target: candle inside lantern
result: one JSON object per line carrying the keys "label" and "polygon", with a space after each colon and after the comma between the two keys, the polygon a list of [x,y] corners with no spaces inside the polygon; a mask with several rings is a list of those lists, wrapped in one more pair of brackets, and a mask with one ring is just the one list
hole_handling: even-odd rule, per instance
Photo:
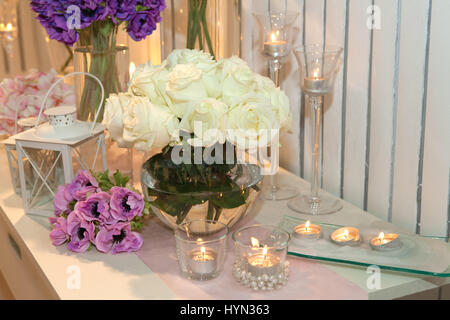
{"label": "candle inside lantern", "polygon": [[399,239],[399,238],[398,234],[393,233],[385,234],[384,232],[380,232],[378,236],[370,240],[370,246],[375,250],[381,251],[397,249],[401,247],[402,243]]}
{"label": "candle inside lantern", "polygon": [[309,221],[308,220],[305,224],[301,224],[295,227],[294,230],[293,234],[293,238],[298,239],[319,239],[321,236],[321,228],[319,225],[313,224]]}
{"label": "candle inside lantern", "polygon": [[270,55],[268,56],[276,57],[286,55],[288,51],[287,43],[288,42],[283,40],[279,40],[279,37],[280,33],[278,29],[277,31],[271,32],[270,39],[269,41],[264,42],[263,50],[265,54]]}
{"label": "candle inside lantern", "polygon": [[361,239],[360,238],[358,229],[350,227],[344,227],[346,228],[341,228],[334,231],[331,235],[331,240],[335,243],[341,245],[355,245],[359,243]]}
{"label": "candle inside lantern", "polygon": [[202,247],[199,249],[195,249],[190,252],[189,257],[189,265],[192,272],[199,275],[205,275],[210,274],[216,271],[217,265],[217,260],[216,262],[217,254],[213,249]]}

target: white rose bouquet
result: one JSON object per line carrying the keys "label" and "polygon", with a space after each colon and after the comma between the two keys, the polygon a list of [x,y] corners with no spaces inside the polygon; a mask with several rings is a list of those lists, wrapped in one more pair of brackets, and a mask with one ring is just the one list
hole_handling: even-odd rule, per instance
{"label": "white rose bouquet", "polygon": [[155,66],[148,64],[142,65],[137,68],[130,83],[128,93],[111,94],[105,105],[104,123],[113,138],[122,146],[133,146],[140,151],[146,151],[152,148],[160,148],[181,143],[180,130],[193,135],[191,141],[206,147],[218,142],[227,141],[241,148],[262,147],[271,142],[271,130],[286,130],[290,128],[291,116],[288,97],[269,79],[253,72],[246,62],[237,57],[215,61],[211,55],[197,50],[183,49],[173,51],[161,65]]}
{"label": "white rose bouquet", "polygon": [[[156,199],[151,204],[155,207],[176,218],[176,223],[181,223],[193,206],[209,203],[207,217],[218,219],[223,209],[232,209],[244,205],[249,194],[245,186],[237,183],[245,170],[237,163],[235,149],[248,149],[268,146],[280,130],[289,130],[291,121],[289,101],[286,95],[268,78],[252,72],[247,63],[237,57],[215,61],[210,54],[195,50],[184,49],[173,51],[161,65],[144,64],[137,68],[131,79],[128,92],[111,95],[106,101],[103,123],[120,146],[131,147],[144,151],[154,148],[163,148],[162,152],[154,156],[145,163],[143,167],[158,183],[158,190],[143,190],[146,195]],[[174,196],[181,193],[204,192],[213,190],[220,193],[225,190],[229,194],[220,201],[207,193],[200,196]],[[218,156],[231,149],[234,151],[233,156],[226,155],[226,163],[218,161]],[[200,149],[203,159],[199,162],[195,157],[195,148]],[[162,194],[160,190],[168,190],[171,194]],[[177,153],[183,160],[173,158]]]}

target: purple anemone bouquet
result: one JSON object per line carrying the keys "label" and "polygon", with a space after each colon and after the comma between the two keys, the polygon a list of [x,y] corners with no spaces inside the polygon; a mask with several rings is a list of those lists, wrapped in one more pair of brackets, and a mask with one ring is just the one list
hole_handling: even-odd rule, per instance
{"label": "purple anemone bouquet", "polygon": [[[50,38],[71,46],[76,44],[75,53],[75,71],[85,71],[97,77],[103,84],[106,98],[112,93],[117,93],[125,90],[127,78],[122,70],[128,70],[128,65],[124,66],[125,61],[121,61],[125,55],[126,47],[116,44],[118,29],[123,28],[133,40],[140,41],[153,33],[161,19],[161,13],[166,7],[165,0],[31,0],[31,8],[38,14],[37,18],[46,30]],[[79,102],[78,115],[79,120],[93,120],[101,98],[101,90],[97,83],[89,77],[85,77],[81,84],[83,90],[77,101]],[[102,112],[97,120],[102,121]]]}
{"label": "purple anemone bouquet", "polygon": [[69,250],[76,252],[84,252],[94,246],[101,252],[115,254],[123,252],[131,252],[139,250],[144,242],[142,237],[136,230],[142,229],[144,216],[148,215],[148,207],[142,195],[135,191],[126,187],[129,178],[123,176],[117,171],[114,175],[114,183],[109,179],[108,172],[94,174],[87,171],[79,171],[71,183],[64,186],[59,186],[54,201],[55,217],[49,218],[52,229],[49,236],[54,246],[66,244]]}
{"label": "purple anemone bouquet", "polygon": [[118,26],[123,23],[128,34],[136,41],[140,41],[153,32],[156,28],[156,24],[161,21],[161,12],[165,9],[166,5],[164,0],[31,0],[31,8],[38,14],[37,18],[46,30],[50,38],[64,43],[71,46],[80,39],[80,31],[92,27],[96,28],[95,24],[101,25],[99,30],[107,33],[109,28]]}

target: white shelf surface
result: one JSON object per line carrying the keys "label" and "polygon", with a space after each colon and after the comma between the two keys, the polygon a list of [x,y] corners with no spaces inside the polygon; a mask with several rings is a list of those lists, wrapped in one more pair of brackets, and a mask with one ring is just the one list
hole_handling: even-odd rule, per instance
{"label": "white shelf surface", "polygon": [[[62,299],[178,299],[176,295],[158,275],[154,273],[134,254],[121,254],[117,255],[103,254],[94,250],[81,254],[70,253],[65,247],[52,247],[49,237],[50,228],[47,218],[27,215],[23,211],[21,198],[14,193],[10,180],[5,150],[0,150],[0,175],[4,177],[0,189],[0,204],[4,217],[16,232],[34,259],[37,267],[42,273],[58,297]],[[381,271],[381,289],[367,289],[367,280],[370,275],[365,268],[321,262],[313,262],[325,267],[363,289],[362,299],[393,299],[420,294],[432,299],[439,297],[439,287],[444,285],[448,286],[449,280]],[[327,216],[321,216],[319,222],[362,226],[377,223],[381,226],[386,223],[346,202],[341,212]],[[277,225],[285,214],[293,214],[284,201],[264,201],[260,198],[254,208],[252,214],[259,223]],[[280,176],[280,181],[285,180],[295,181],[301,191],[307,191],[309,184],[298,177],[283,170]],[[70,289],[67,284],[70,280],[71,270],[74,266],[80,270],[81,276],[80,289]],[[293,256],[288,259],[301,259]],[[303,260],[307,263],[312,262]]]}

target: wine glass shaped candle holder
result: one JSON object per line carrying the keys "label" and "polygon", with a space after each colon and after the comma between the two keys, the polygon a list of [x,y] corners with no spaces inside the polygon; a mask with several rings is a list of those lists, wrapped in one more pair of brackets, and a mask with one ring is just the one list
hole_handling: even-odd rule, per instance
{"label": "wine glass shaped candle holder", "polygon": [[309,194],[301,195],[289,201],[288,206],[293,210],[302,214],[321,215],[334,213],[342,209],[342,201],[331,196],[319,190],[319,180],[321,167],[319,161],[319,157],[322,147],[321,134],[321,130],[324,96],[333,90],[336,75],[340,67],[342,48],[338,47],[319,44],[313,44],[315,45],[303,46],[293,49],[299,63],[300,75],[300,84],[303,91],[308,97],[309,103],[311,107],[312,123],[311,127],[312,149],[311,189]]}
{"label": "wine glass shaped candle holder", "polygon": [[[282,11],[284,12],[273,12],[255,13],[253,14],[258,22],[260,27],[261,37],[261,51],[269,60],[269,65],[270,77],[277,87],[280,87],[280,72],[292,49],[292,26],[298,16],[297,12]],[[286,200],[295,197],[298,193],[297,188],[291,185],[278,183],[278,173],[270,174],[270,185],[266,185],[263,190],[263,195],[266,200]],[[278,139],[274,139],[270,149],[272,159],[278,156]]]}

